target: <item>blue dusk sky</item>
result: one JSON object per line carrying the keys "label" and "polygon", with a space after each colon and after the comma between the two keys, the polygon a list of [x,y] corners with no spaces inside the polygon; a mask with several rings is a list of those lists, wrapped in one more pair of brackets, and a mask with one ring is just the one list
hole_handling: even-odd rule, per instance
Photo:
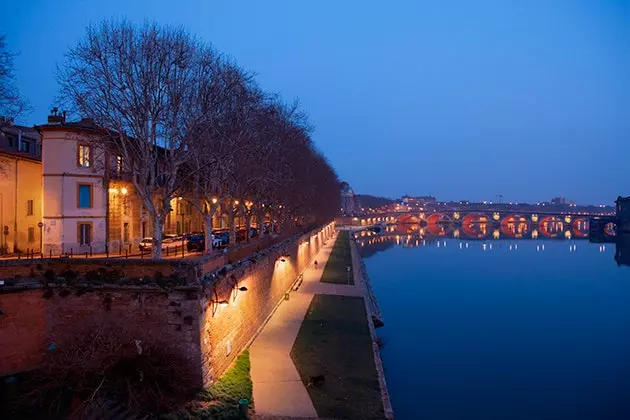
{"label": "blue dusk sky", "polygon": [[312,134],[317,147],[326,155],[342,179],[347,180],[357,192],[389,196],[434,194],[440,199],[495,200],[498,194],[512,201],[543,201],[559,195],[584,203],[611,203],[619,194],[630,195],[630,0],[432,1],[290,1],[171,1],[129,1],[5,0],[0,32],[7,32],[10,49],[20,54],[15,63],[19,88],[35,108],[22,122],[30,125],[44,122],[57,91],[55,66],[84,33],[86,25],[108,18],[125,18],[140,23],[146,19],[165,24],[182,25],[254,73],[263,88],[280,93],[288,100],[299,97],[317,130]]}

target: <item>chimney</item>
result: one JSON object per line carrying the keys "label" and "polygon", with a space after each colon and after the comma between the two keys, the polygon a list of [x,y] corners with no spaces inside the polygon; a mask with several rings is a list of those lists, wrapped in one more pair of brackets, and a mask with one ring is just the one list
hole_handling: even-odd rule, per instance
{"label": "chimney", "polygon": [[57,107],[55,107],[51,109],[51,113],[48,117],[48,124],[51,125],[60,125],[64,123],[65,123],[65,118],[66,114],[65,110],[63,113],[59,113]]}

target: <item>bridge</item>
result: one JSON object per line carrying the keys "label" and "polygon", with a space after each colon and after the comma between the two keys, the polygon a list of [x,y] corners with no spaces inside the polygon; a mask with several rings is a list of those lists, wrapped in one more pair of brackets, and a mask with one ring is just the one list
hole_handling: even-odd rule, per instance
{"label": "bridge", "polygon": [[395,225],[403,230],[409,230],[409,226],[416,226],[422,229],[424,234],[436,236],[463,236],[474,239],[509,237],[514,238],[537,238],[538,236],[550,238],[589,238],[591,220],[596,220],[597,231],[603,242],[613,239],[616,235],[616,218],[612,216],[603,216],[582,212],[532,211],[525,210],[513,211],[496,211],[487,208],[481,209],[457,209],[411,212],[389,212],[371,213],[359,216],[339,218],[337,225],[353,226],[359,228],[367,228],[378,225]]}

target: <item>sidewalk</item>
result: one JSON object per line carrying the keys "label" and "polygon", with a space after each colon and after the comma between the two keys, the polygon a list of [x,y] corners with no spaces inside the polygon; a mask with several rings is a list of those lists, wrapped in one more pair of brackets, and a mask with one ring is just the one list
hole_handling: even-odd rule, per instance
{"label": "sidewalk", "polygon": [[260,334],[254,341],[250,349],[251,371],[256,416],[307,418],[318,418],[317,413],[305,387],[290,356],[290,353],[314,294],[326,294],[356,296],[363,296],[362,285],[347,285],[320,283],[322,273],[337,237],[336,233],[319,252],[316,257],[319,267],[316,269],[312,266],[305,270],[303,282],[297,292],[292,292],[288,301],[282,302]]}

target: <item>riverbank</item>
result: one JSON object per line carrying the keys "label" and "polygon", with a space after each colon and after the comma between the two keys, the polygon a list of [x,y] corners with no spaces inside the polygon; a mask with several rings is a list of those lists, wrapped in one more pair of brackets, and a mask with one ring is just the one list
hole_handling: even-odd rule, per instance
{"label": "riverbank", "polygon": [[326,418],[393,418],[384,380],[376,336],[372,322],[373,308],[371,294],[362,274],[360,258],[347,232],[338,232],[320,251],[298,281],[287,298],[279,307],[250,348],[256,415],[261,417]]}

